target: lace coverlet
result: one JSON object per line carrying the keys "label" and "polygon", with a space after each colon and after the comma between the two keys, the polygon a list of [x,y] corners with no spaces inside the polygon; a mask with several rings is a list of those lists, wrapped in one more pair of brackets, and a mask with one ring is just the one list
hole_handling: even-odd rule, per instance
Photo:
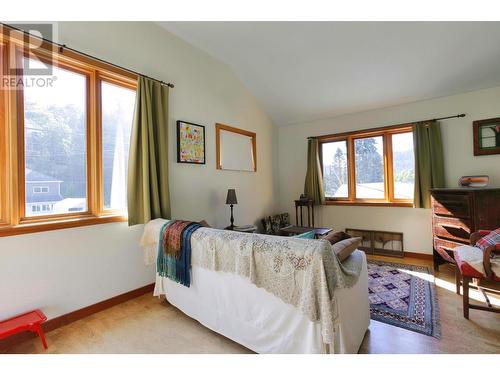
{"label": "lace coverlet", "polygon": [[215,271],[234,273],[248,279],[258,287],[266,290],[287,303],[296,307],[312,321],[319,321],[324,344],[333,344],[335,331],[337,324],[337,308],[334,289],[349,287],[356,283],[362,267],[362,259],[360,254],[354,253],[344,263],[340,263],[332,252],[328,241],[297,239],[293,238],[255,234],[248,234],[230,231],[200,228],[191,236],[192,256],[192,265]]}

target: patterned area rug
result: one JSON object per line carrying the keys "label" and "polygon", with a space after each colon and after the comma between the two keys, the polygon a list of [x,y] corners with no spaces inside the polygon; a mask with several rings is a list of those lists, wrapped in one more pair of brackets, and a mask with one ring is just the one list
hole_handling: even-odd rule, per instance
{"label": "patterned area rug", "polygon": [[368,260],[368,276],[371,319],[395,326],[438,338],[440,337],[439,309],[434,284],[434,278],[428,267]]}

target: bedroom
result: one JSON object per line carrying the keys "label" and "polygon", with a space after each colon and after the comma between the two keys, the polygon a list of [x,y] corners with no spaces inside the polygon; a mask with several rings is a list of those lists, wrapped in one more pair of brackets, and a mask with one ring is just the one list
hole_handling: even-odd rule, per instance
{"label": "bedroom", "polygon": [[[499,229],[500,152],[488,133],[500,126],[499,22],[237,22],[172,22],[150,13],[151,21],[101,21],[19,22],[23,19],[67,19],[66,15],[41,17],[14,14],[2,20],[2,59],[0,187],[0,331],[0,353],[127,353],[316,353],[493,354],[484,360],[497,360],[500,352],[500,315],[463,305],[466,291],[470,304],[484,308],[500,306],[495,270],[499,258],[489,246],[481,254],[482,278],[468,265],[457,271],[461,281],[471,287],[456,289],[455,245],[467,248],[472,232]],[[37,310],[48,348],[44,349],[39,336],[25,330],[16,316],[31,320]],[[481,188],[458,187],[462,176],[480,176],[462,183],[487,184]],[[25,39],[24,30],[35,30],[44,38]],[[465,214],[451,208],[467,200]],[[343,243],[348,254],[332,253]],[[290,238],[290,234],[309,235],[315,239]],[[181,264],[180,259],[190,253],[191,263]],[[181,247],[168,244],[176,236]]]}

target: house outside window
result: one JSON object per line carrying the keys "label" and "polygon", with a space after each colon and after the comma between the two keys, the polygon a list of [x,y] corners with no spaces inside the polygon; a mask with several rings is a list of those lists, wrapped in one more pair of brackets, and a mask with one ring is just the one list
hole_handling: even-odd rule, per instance
{"label": "house outside window", "polygon": [[49,191],[49,187],[47,186],[34,186],[33,189],[33,193],[48,193]]}
{"label": "house outside window", "polygon": [[[0,91],[0,111],[6,115],[0,123],[0,148],[0,236],[10,235],[104,223],[125,221],[127,214],[127,171],[128,153],[138,75],[105,62],[90,60],[84,55],[71,51],[63,51],[48,43],[35,48],[39,40],[20,32],[0,27],[0,65],[13,68],[24,78],[28,78],[32,69],[49,69],[52,76],[58,78],[49,86],[27,85]],[[7,172],[11,166],[16,166],[15,178],[7,178]],[[12,98],[13,111],[7,110],[8,98]],[[0,78],[5,78],[7,69],[0,69]],[[7,137],[12,131],[17,137]]]}
{"label": "house outside window", "polygon": [[53,213],[54,204],[63,200],[63,198],[60,192],[60,186],[62,181],[53,177],[27,168],[25,171],[26,181],[25,180],[26,188],[26,216],[47,215]]}

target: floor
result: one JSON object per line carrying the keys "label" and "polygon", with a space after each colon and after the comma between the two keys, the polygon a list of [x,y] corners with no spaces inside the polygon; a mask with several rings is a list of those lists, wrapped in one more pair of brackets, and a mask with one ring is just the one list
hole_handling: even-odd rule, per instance
{"label": "floor", "polygon": [[[44,351],[38,339],[34,339],[10,348],[9,353],[208,353],[252,353],[248,349],[206,328],[196,321],[188,317],[165,301],[161,301],[148,294],[101,312],[48,333],[49,350]],[[436,279],[441,316],[442,338],[437,339],[381,323],[373,320],[360,348],[359,353],[500,353],[500,314],[471,310],[470,320],[465,320],[462,315],[462,298],[454,293],[454,278],[453,267],[445,265],[441,267]],[[401,262],[431,266],[429,262],[423,260],[406,258]],[[498,295],[492,295],[492,303],[500,306]],[[372,257],[372,258],[398,262],[394,258]],[[482,299],[480,295],[474,291],[472,298]]]}

